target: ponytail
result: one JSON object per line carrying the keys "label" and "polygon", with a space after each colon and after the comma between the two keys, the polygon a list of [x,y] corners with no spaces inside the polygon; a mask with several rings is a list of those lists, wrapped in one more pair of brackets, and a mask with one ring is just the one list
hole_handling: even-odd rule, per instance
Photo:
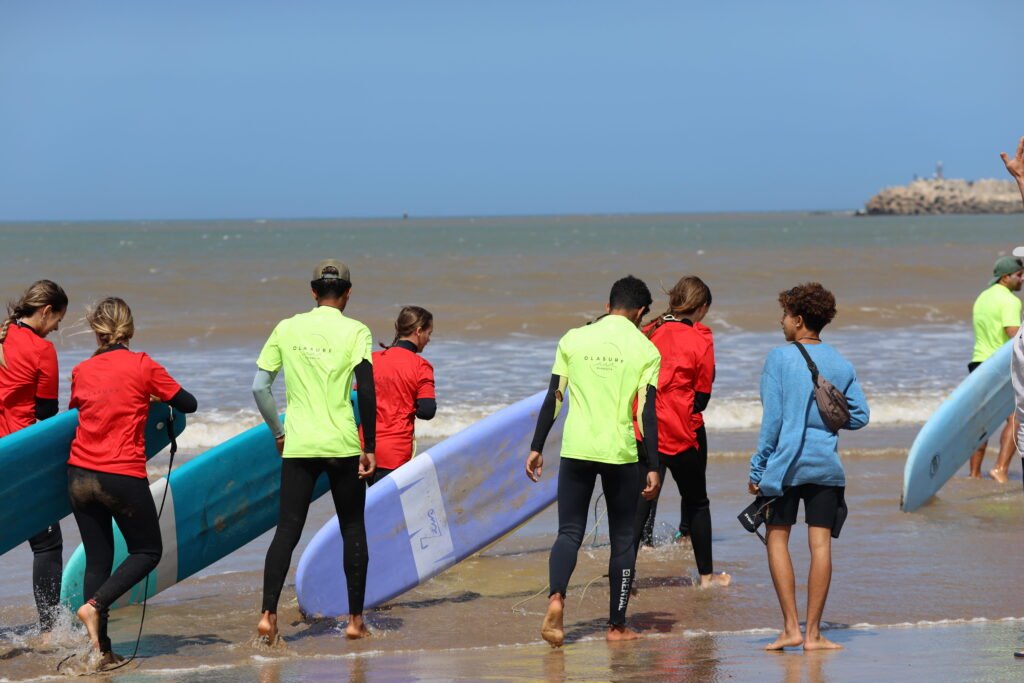
{"label": "ponytail", "polygon": [[433,315],[427,310],[421,307],[409,305],[402,308],[395,322],[395,335],[390,345],[380,344],[381,347],[385,349],[392,347],[402,338],[412,335],[418,329],[432,327],[433,321]]}
{"label": "ponytail", "polygon": [[18,300],[7,304],[7,316],[0,326],[0,345],[6,338],[9,326],[18,319],[31,316],[38,310],[50,305],[55,312],[65,312],[68,305],[68,297],[62,288],[54,282],[49,280],[39,280],[32,284],[22,295]]}
{"label": "ponytail", "polygon": [[107,297],[94,305],[88,312],[86,318],[89,325],[96,335],[99,342],[99,346],[94,355],[108,349],[116,344],[126,344],[134,335],[134,323],[132,313],[127,303],[122,299],[115,297]]}

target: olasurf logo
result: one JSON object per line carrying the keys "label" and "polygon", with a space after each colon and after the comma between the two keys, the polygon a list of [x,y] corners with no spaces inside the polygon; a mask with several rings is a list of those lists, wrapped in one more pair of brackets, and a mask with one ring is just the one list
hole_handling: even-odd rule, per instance
{"label": "olasurf logo", "polygon": [[623,355],[618,346],[610,342],[605,342],[583,356],[583,360],[594,374],[602,378],[606,378],[611,376],[618,371],[624,363]]}

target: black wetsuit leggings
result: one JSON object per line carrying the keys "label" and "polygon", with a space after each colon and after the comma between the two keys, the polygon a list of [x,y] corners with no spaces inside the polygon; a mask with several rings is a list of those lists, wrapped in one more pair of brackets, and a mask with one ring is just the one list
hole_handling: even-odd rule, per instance
{"label": "black wetsuit leggings", "polygon": [[[147,479],[143,478],[94,471],[68,465],[68,490],[72,509],[82,537],[86,558],[83,594],[87,601],[92,601],[100,615],[100,651],[110,651],[111,645],[107,632],[107,617],[110,605],[147,576],[157,566],[162,554],[162,542],[157,512]],[[112,574],[115,541],[111,520],[115,520],[126,542],[128,556]]]}
{"label": "black wetsuit leggings", "polygon": [[559,530],[549,560],[550,595],[559,594],[564,597],[577,561],[577,554],[587,529],[587,518],[597,477],[600,476],[606,504],[611,543],[608,574],[610,587],[609,624],[623,627],[632,583],[635,560],[632,523],[635,515],[641,468],[635,463],[616,465],[562,457],[560,461],[557,489]]}
{"label": "black wetsuit leggings", "polygon": [[[660,455],[659,472],[663,481],[666,470],[670,471],[682,498],[686,518],[689,523],[690,535],[698,571],[703,576],[714,572],[711,537],[711,520],[709,500],[707,495],[706,478],[707,452],[697,447],[672,456]],[[634,529],[634,538],[636,543],[640,542],[652,503],[638,496],[638,505]]]}
{"label": "black wetsuit leggings", "polygon": [[40,630],[47,633],[53,629],[59,609],[62,574],[62,554],[63,548],[61,528],[57,522],[30,538],[29,542],[33,555],[33,592],[40,621]]}
{"label": "black wetsuit leggings", "polygon": [[343,539],[343,565],[347,583],[350,614],[361,614],[363,609],[368,556],[364,519],[366,484],[358,476],[359,457],[328,458],[324,457],[298,458],[282,458],[279,520],[275,534],[266,556],[262,611],[276,613],[281,592],[291,561],[292,554],[302,533],[317,478],[323,473],[327,473]]}

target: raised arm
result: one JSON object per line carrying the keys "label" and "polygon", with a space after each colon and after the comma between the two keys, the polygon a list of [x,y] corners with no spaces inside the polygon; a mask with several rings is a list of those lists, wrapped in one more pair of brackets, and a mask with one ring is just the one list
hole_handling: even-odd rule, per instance
{"label": "raised arm", "polygon": [[1014,157],[1010,158],[1006,153],[1001,153],[1000,156],[1008,172],[1016,181],[1022,197],[1022,201],[1024,201],[1024,137],[1021,137]]}

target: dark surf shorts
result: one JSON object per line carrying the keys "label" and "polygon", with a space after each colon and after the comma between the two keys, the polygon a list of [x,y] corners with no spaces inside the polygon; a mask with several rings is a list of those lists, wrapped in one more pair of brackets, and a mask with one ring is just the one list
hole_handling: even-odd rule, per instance
{"label": "dark surf shorts", "polygon": [[767,510],[766,523],[770,525],[790,526],[796,524],[800,500],[804,502],[805,521],[808,526],[826,527],[832,530],[832,536],[838,538],[839,532],[845,519],[847,510],[844,495],[845,487],[810,484],[804,484],[783,488],[783,495],[772,502]]}

